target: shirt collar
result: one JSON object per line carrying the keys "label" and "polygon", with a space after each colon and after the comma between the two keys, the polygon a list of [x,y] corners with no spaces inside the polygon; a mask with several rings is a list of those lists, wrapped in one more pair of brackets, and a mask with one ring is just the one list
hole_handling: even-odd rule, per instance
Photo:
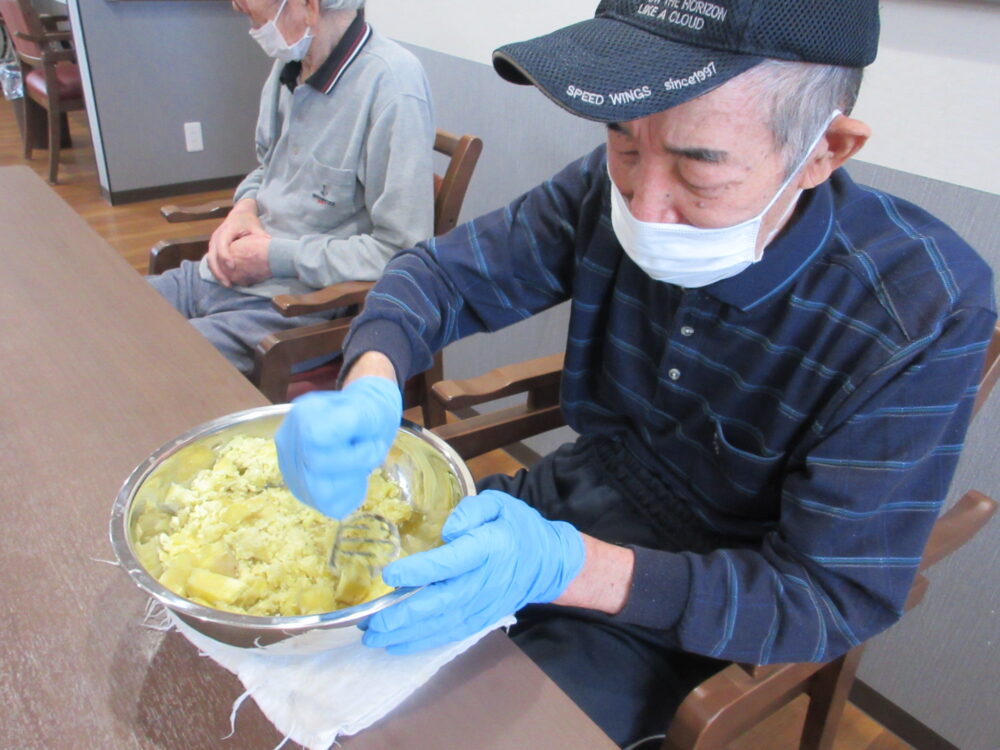
{"label": "shirt collar", "polygon": [[794,280],[825,248],[833,227],[833,196],[829,180],[819,186],[804,193],[791,220],[764,250],[762,259],[736,275],[707,286],[702,290],[723,302],[747,311],[773,297],[789,286]]}
{"label": "shirt collar", "polygon": [[[371,36],[371,27],[364,21],[364,10],[360,9],[341,39],[324,62],[304,83],[321,93],[330,94],[344,72],[356,58]],[[280,74],[280,81],[291,90],[295,89],[302,66],[301,61],[292,61],[285,65]]]}

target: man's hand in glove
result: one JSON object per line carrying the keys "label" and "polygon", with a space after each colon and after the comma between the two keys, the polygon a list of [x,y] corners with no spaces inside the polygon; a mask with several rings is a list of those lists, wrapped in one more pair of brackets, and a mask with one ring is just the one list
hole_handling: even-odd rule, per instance
{"label": "man's hand in glove", "polygon": [[443,546],[395,561],[384,569],[383,578],[390,587],[425,587],[408,598],[370,617],[363,642],[371,647],[386,647],[391,654],[409,653],[466,638],[528,604],[550,602],[559,597],[583,567],[585,555],[582,535],[569,523],[548,521],[524,502],[502,492],[491,490],[463,499],[448,518],[442,529]]}
{"label": "man's hand in glove", "polygon": [[355,510],[364,501],[369,473],[383,462],[400,426],[402,414],[402,398],[397,382],[378,376],[359,377],[339,391],[312,392],[297,398],[275,436],[279,465],[287,485],[296,498],[329,516],[340,519]]}

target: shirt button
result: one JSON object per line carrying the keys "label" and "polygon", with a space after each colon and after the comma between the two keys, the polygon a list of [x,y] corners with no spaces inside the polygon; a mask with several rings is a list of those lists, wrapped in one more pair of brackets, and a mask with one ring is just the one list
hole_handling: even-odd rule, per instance
{"label": "shirt button", "polygon": [[687,326],[683,326],[680,330],[681,335],[687,337],[693,335],[694,331],[693,327]]}
{"label": "shirt button", "polygon": [[676,381],[680,378],[681,374],[680,369],[673,368],[668,371],[668,375],[671,380]]}

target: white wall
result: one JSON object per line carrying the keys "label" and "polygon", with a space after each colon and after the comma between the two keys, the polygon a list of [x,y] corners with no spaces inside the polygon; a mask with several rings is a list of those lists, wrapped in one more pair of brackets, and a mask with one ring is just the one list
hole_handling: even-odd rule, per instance
{"label": "white wall", "polygon": [[[870,70],[855,114],[873,126],[874,136],[860,157],[869,162],[994,193],[1000,193],[1000,151],[995,142],[1000,128],[1000,3],[971,0],[882,0],[882,41],[879,57]],[[489,65],[492,50],[505,43],[530,38],[593,15],[597,0],[507,0],[504,4],[445,0],[370,0],[367,16],[384,34],[408,43]]]}
{"label": "white wall", "polygon": [[[366,4],[366,18],[383,33],[395,39],[485,64],[490,65],[492,51],[503,44],[539,36],[571,23],[593,16],[598,0],[507,0],[502,3],[472,2],[465,0],[420,0],[419,5],[410,0],[368,0]],[[419,7],[419,14],[412,12]]]}
{"label": "white wall", "polygon": [[880,55],[869,71],[855,114],[873,126],[874,135],[861,156],[865,161],[994,193],[1000,193],[1000,150],[997,146],[997,134],[1000,130],[1000,4],[970,0],[883,0]]}
{"label": "white wall", "polygon": [[[248,22],[225,2],[109,2],[105,0],[70,0],[69,6],[78,55],[84,75],[87,106],[101,186],[113,202],[130,192],[244,176],[256,163],[253,140],[260,90],[272,64],[247,34]],[[204,151],[187,152],[182,125],[193,120],[202,123]]]}

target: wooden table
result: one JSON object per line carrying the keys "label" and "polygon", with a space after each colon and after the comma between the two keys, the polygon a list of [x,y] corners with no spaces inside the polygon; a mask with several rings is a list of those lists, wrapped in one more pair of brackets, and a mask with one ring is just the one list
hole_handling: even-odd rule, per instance
{"label": "wooden table", "polygon": [[[234,736],[227,740],[231,702],[243,692],[237,678],[200,655],[183,637],[142,627],[146,598],[111,561],[108,525],[113,499],[130,470],[160,444],[209,419],[266,403],[263,397],[26,166],[0,168],[0,473],[0,635],[0,748],[271,749],[282,737],[249,700],[237,714]],[[614,748],[614,744],[502,633],[495,633],[455,660],[385,720],[343,743],[347,750],[481,748]]]}

